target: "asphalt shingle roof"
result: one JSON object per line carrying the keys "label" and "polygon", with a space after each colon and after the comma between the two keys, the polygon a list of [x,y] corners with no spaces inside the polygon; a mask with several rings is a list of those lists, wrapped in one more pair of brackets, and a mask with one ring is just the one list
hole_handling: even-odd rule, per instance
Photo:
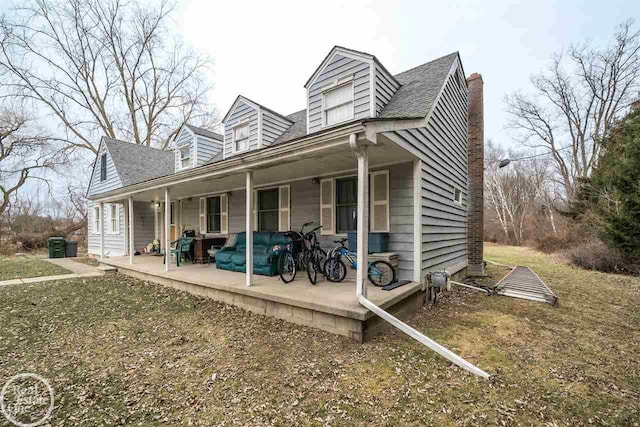
{"label": "asphalt shingle roof", "polygon": [[382,111],[379,117],[384,119],[399,118],[422,118],[427,115],[443,85],[454,62],[459,54],[455,52],[403,72],[395,76],[402,86],[397,91]]}
{"label": "asphalt shingle roof", "polygon": [[197,135],[205,136],[206,137],[219,141],[223,141],[223,135],[208,130],[203,128],[194,126],[192,125],[186,124],[187,127],[193,132]]}
{"label": "asphalt shingle roof", "polygon": [[[403,72],[394,76],[401,85],[377,118],[386,120],[400,119],[423,118],[429,113],[443,85],[454,62],[458,57],[458,52],[454,52]],[[170,151],[165,151],[104,137],[104,141],[107,145],[122,181],[123,186],[125,186],[174,173],[175,165],[174,153]],[[307,135],[307,113],[306,109],[284,116],[259,104],[263,108],[294,123],[273,143],[279,144],[298,139]],[[186,125],[195,133],[220,141],[224,140],[224,136],[192,125]],[[207,164],[215,163],[222,160],[222,152],[210,160]]]}
{"label": "asphalt shingle roof", "polygon": [[173,151],[165,151],[137,144],[127,142],[107,137],[103,137],[103,141],[107,148],[120,178],[123,186],[126,186],[162,176],[164,176],[174,173],[175,167],[175,156]]}

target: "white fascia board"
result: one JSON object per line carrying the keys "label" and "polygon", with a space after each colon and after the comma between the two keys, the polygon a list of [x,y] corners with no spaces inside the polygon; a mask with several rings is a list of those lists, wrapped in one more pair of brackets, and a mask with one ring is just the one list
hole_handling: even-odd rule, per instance
{"label": "white fascia board", "polygon": [[105,201],[119,200],[124,197],[145,191],[172,186],[191,181],[223,175],[227,175],[261,167],[274,163],[295,159],[302,155],[312,155],[317,152],[348,143],[350,134],[361,133],[365,127],[359,122],[342,128],[332,129],[321,134],[290,143],[279,144],[259,150],[254,150],[214,163],[183,171],[178,174],[173,174],[161,177],[110,192],[104,194],[91,200],[107,202]]}

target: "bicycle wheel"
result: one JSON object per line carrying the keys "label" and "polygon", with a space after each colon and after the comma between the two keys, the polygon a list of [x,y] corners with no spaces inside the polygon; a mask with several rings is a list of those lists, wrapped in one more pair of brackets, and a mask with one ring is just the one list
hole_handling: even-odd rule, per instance
{"label": "bicycle wheel", "polygon": [[278,262],[278,270],[281,278],[284,283],[289,283],[294,280],[297,272],[296,265],[295,261],[291,252],[284,252],[280,254]]}
{"label": "bicycle wheel", "polygon": [[373,262],[369,265],[368,274],[369,281],[376,286],[383,287],[395,282],[395,271],[390,263],[381,260]]}
{"label": "bicycle wheel", "polygon": [[332,282],[342,282],[346,276],[347,270],[345,265],[343,261],[336,257],[331,257],[326,260],[323,267],[323,271],[328,280]]}
{"label": "bicycle wheel", "polygon": [[309,280],[312,285],[316,285],[318,277],[318,273],[320,269],[318,263],[318,258],[315,253],[311,253],[308,259],[307,268],[307,275]]}

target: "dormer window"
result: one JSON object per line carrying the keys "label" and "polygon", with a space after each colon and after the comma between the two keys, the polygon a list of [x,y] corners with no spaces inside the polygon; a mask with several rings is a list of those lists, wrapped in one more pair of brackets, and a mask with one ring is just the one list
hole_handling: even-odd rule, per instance
{"label": "dormer window", "polygon": [[187,146],[180,148],[180,165],[182,169],[188,168],[191,167],[192,162],[191,155],[191,148],[188,144]]}
{"label": "dormer window", "polygon": [[239,152],[248,150],[249,146],[249,124],[247,123],[245,124],[239,124],[233,128],[233,144],[235,152]]}
{"label": "dormer window", "polygon": [[325,126],[328,126],[349,120],[354,117],[354,93],[353,82],[351,81],[345,84],[342,84],[324,91],[322,95],[323,97],[323,121]]}

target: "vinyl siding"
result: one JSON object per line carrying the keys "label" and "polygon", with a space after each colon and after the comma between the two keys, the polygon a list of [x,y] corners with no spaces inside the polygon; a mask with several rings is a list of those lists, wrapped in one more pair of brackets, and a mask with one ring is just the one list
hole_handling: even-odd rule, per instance
{"label": "vinyl siding", "polygon": [[175,171],[182,170],[180,163],[180,148],[188,144],[190,154],[192,161],[192,165],[194,160],[193,141],[194,134],[190,132],[186,126],[183,126],[180,132],[175,139],[175,147],[174,151],[175,155]]}
{"label": "vinyl siding", "polygon": [[224,140],[224,154],[225,158],[234,155],[233,138],[232,132],[233,130],[233,126],[243,121],[248,121],[250,126],[249,131],[249,150],[257,149],[259,145],[258,138],[258,125],[259,113],[257,109],[240,100],[228,117],[225,123]]}
{"label": "vinyl siding", "polygon": [[[422,226],[422,276],[430,271],[466,266],[467,199],[468,195],[467,162],[467,89],[456,82],[454,78],[450,76],[436,105],[426,128],[411,129],[386,133],[384,134],[408,149],[422,160],[421,184]],[[453,200],[453,192],[456,187],[462,191],[462,205],[456,205]]]}
{"label": "vinyl siding", "polygon": [[291,126],[292,122],[284,120],[284,119],[263,109],[262,114],[262,145],[266,146],[271,144]]}
{"label": "vinyl siding", "polygon": [[[122,182],[120,178],[105,144],[101,144],[97,158],[94,165],[89,187],[88,194],[89,196],[113,190],[122,187]],[[102,154],[107,154],[106,180],[100,182],[101,175],[100,171]]]}
{"label": "vinyl siding", "polygon": [[309,134],[321,130],[322,126],[322,93],[323,89],[337,80],[346,77],[353,75],[354,99],[354,115],[353,119],[364,119],[372,116],[370,109],[370,74],[371,70],[368,62],[350,58],[336,54],[320,73],[315,81],[308,87],[308,124]]}
{"label": "vinyl siding", "polygon": [[[412,280],[413,276],[413,196],[412,163],[391,166],[383,169],[389,169],[390,189],[390,251],[398,253],[400,257],[399,280]],[[320,186],[309,179],[290,182],[291,194],[291,228],[298,231],[305,222],[313,221],[315,226],[320,225]],[[229,200],[229,233],[238,233],[245,230],[245,190],[231,192]],[[197,202],[189,206],[183,203],[183,218],[194,218],[197,227],[197,217],[198,209]],[[318,234],[321,246],[326,250],[332,249],[336,244],[332,242],[338,237],[334,235],[322,235]]]}
{"label": "vinyl siding", "polygon": [[[108,228],[107,215],[108,204],[105,203],[103,211],[104,245],[106,257],[113,256],[121,256],[125,254],[125,232],[124,215],[125,217],[124,205],[119,204],[120,213],[119,216],[120,222],[118,234],[111,234],[107,232]],[[100,234],[94,233],[93,227],[94,219],[94,214],[93,207],[98,204],[89,200],[88,207],[88,253],[100,256]]]}
{"label": "vinyl siding", "polygon": [[219,154],[222,150],[222,142],[218,141],[198,135],[197,137],[196,135],[197,161],[194,166],[199,166],[203,165],[207,163],[215,156]]}
{"label": "vinyl siding", "polygon": [[140,250],[153,241],[155,237],[154,232],[154,213],[155,209],[152,202],[142,202],[134,201],[134,246],[136,250]]}
{"label": "vinyl siding", "polygon": [[376,116],[381,112],[393,96],[400,86],[389,74],[379,67],[376,67],[375,80],[375,100]]}

